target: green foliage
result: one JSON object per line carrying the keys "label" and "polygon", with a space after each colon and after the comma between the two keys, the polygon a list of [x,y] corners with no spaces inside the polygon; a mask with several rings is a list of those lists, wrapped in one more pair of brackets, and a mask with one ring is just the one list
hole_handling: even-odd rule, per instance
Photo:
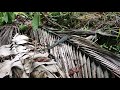
{"label": "green foliage", "polygon": [[106,49],[110,51],[116,53],[114,54],[119,54],[120,52],[120,44],[116,45],[107,45],[105,42],[102,46],[101,44],[101,47]]}
{"label": "green foliage", "polygon": [[0,25],[3,25],[4,23],[9,24],[13,22],[15,18],[15,14],[12,12],[0,12]]}
{"label": "green foliage", "polygon": [[28,26],[26,25],[21,24],[19,27],[20,30],[24,31],[28,29]]}
{"label": "green foliage", "polygon": [[19,15],[26,16],[24,17],[28,18],[28,15],[24,12],[14,12],[15,16]]}
{"label": "green foliage", "polygon": [[1,26],[2,22],[3,13],[0,13],[0,24]]}
{"label": "green foliage", "polygon": [[59,18],[60,17],[67,16],[72,12],[48,12],[48,15],[51,17],[58,17]]}
{"label": "green foliage", "polygon": [[40,14],[39,13],[35,13],[35,14],[32,20],[32,24],[33,30],[36,30],[39,26],[41,24],[40,19]]}
{"label": "green foliage", "polygon": [[52,20],[58,23],[63,26],[65,26],[69,28],[71,28],[75,27],[76,22],[75,24],[76,20],[73,20],[72,17],[72,12],[49,12],[48,14],[50,18],[51,16]]}
{"label": "green foliage", "polygon": [[12,12],[5,12],[4,14],[3,12],[3,17],[2,22],[9,23],[9,24],[12,23],[15,18],[15,14]]}

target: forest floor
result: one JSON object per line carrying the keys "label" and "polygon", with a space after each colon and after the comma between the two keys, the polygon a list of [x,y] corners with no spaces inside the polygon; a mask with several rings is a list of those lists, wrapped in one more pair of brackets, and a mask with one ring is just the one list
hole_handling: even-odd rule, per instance
{"label": "forest floor", "polygon": [[[120,12],[70,12],[70,14],[62,15],[58,17],[54,16],[54,15],[52,16],[53,20],[54,20],[59,24],[63,26],[65,26],[69,28],[69,29],[73,28],[71,29],[82,29],[86,30],[99,31],[105,32],[113,35],[117,35],[117,38],[110,38],[109,40],[107,36],[107,40],[105,37],[103,37],[98,41],[100,42],[99,45],[102,45],[100,46],[115,53],[120,54],[120,37],[119,39],[120,35]],[[53,23],[52,26],[54,27]],[[48,22],[47,24],[49,24]]]}
{"label": "forest floor", "polygon": [[[107,33],[105,34],[100,34],[102,33],[94,34],[93,36],[97,37],[95,43],[96,43],[102,47],[100,47],[94,46],[92,42],[91,43],[89,39],[84,38],[83,39],[84,35],[77,35],[81,37],[78,37],[73,35],[72,39],[68,39],[74,42],[71,43],[77,42],[78,46],[76,51],[76,48],[66,44],[67,43],[63,43],[63,47],[62,45],[57,45],[52,51],[52,55],[48,50],[44,49],[47,48],[46,42],[47,39],[50,44],[56,43],[54,42],[60,38],[51,35],[45,32],[42,31],[43,27],[38,28],[35,32],[31,27],[26,30],[20,30],[19,24],[22,23],[22,25],[29,23],[26,18],[18,17],[15,23],[3,25],[0,29],[0,61],[1,59],[0,68],[0,77],[3,78],[7,77],[14,78],[32,78],[30,77],[39,78],[62,78],[79,77],[81,72],[80,70],[82,69],[83,78],[84,78],[84,74],[85,72],[85,77],[88,77],[90,73],[92,73],[92,77],[103,77],[104,75],[101,75],[101,73],[106,76],[110,76],[108,73],[107,71],[107,75],[106,74],[106,71],[110,70],[113,74],[113,72],[119,76],[120,76],[120,61],[119,63],[120,57],[118,56],[120,53],[120,13],[118,12],[72,12],[63,14],[63,13],[57,16],[52,13],[53,12],[49,13],[46,17],[57,23],[52,23],[46,20],[46,18],[42,17],[42,25],[51,27],[54,29],[60,30],[60,32],[64,32],[68,30],[83,30],[89,32],[89,31]],[[89,74],[87,74],[87,69],[91,69],[91,70]],[[79,54],[80,58],[78,62],[77,63],[78,56]],[[115,35],[115,37],[111,36],[106,36],[109,35]],[[85,62],[88,61],[88,62],[84,64],[81,62]],[[107,49],[107,50],[105,50],[101,49],[103,48]],[[78,53],[79,49],[80,50],[82,51]],[[112,52],[114,52],[116,54],[110,53]],[[63,30],[59,28],[61,28],[62,26]],[[107,51],[108,50],[112,51],[110,52]],[[87,55],[91,57],[86,57]],[[88,64],[92,66],[87,66]],[[72,76],[70,76],[71,74],[72,72]],[[79,73],[78,75],[75,73]],[[28,24],[29,25],[32,23]],[[85,43],[88,42],[90,43]]]}

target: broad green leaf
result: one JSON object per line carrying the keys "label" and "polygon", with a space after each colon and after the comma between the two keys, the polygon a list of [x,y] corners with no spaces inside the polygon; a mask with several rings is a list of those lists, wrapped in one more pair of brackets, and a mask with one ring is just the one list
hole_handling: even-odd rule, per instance
{"label": "broad green leaf", "polygon": [[8,23],[12,23],[12,21],[13,21],[15,17],[14,18],[14,13],[12,12],[8,12]]}
{"label": "broad green leaf", "polygon": [[3,22],[5,21],[5,23],[8,23],[8,13],[6,12],[4,13]]}
{"label": "broad green leaf", "polygon": [[40,21],[40,15],[36,13],[33,18],[32,23],[33,30],[36,30],[38,28]]}

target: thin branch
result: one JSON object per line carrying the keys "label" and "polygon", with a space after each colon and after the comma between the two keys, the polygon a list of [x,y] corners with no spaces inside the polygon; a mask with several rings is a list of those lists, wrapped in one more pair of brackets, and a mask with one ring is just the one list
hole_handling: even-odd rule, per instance
{"label": "thin branch", "polygon": [[86,31],[82,29],[68,29],[64,31],[60,31],[59,29],[50,28],[48,27],[44,27],[42,28],[46,28],[52,31],[57,34],[65,34],[78,35],[94,35],[98,34],[104,36],[113,37],[117,37],[117,35],[109,34],[99,31],[94,31],[90,30]]}
{"label": "thin branch", "polygon": [[64,29],[69,29],[67,27],[63,26],[62,26],[56,22],[55,22],[50,19],[42,12],[41,13],[45,18],[45,19],[54,25],[55,25],[61,28],[61,29],[66,28]]}

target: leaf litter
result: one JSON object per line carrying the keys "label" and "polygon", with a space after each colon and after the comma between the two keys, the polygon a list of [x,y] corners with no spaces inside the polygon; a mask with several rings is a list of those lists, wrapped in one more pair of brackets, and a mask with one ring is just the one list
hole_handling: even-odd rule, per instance
{"label": "leaf litter", "polygon": [[[3,59],[1,63],[0,61],[0,78],[5,78],[3,77],[9,76],[11,78],[65,78],[66,76],[63,70],[58,66],[57,62],[53,59],[48,57],[49,55],[50,54],[46,51],[42,52],[42,53],[38,50],[36,49],[35,45],[30,45],[29,38],[27,36],[16,33],[16,34],[12,39],[11,43],[7,45],[2,45],[0,48],[0,58]],[[7,59],[2,57],[7,57],[10,56],[12,57]]]}

